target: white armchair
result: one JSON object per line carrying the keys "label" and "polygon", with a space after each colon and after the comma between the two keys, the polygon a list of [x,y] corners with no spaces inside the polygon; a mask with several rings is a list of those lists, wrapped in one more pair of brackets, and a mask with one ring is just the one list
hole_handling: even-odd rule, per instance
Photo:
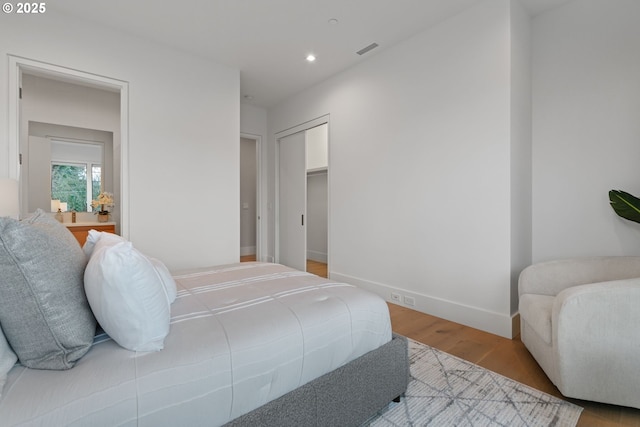
{"label": "white armchair", "polygon": [[521,320],[521,338],[523,343],[563,395],[574,398],[640,408],[640,257],[593,257],[548,262],[532,265],[523,270],[519,279],[519,308]]}

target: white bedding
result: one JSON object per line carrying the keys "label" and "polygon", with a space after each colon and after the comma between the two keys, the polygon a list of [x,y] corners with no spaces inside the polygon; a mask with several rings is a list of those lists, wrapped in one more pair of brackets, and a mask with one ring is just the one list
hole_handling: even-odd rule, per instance
{"label": "white bedding", "polygon": [[175,276],[178,287],[178,296],[172,307],[171,329],[162,352],[138,353],[123,349],[106,336],[98,336],[92,348],[70,371],[41,371],[15,366],[9,373],[0,404],[0,425],[76,425],[109,426],[220,425],[254,409],[392,340],[387,304],[380,297],[347,284],[337,283],[275,264],[243,263],[189,272]]}

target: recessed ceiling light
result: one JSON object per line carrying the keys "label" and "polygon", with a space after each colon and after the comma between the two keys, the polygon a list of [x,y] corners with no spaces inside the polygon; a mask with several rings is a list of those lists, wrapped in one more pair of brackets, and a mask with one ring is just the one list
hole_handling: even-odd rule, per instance
{"label": "recessed ceiling light", "polygon": [[246,94],[245,96],[244,94],[244,99],[249,101],[252,100],[253,100],[253,96],[248,94]]}
{"label": "recessed ceiling light", "polygon": [[306,60],[309,62],[314,62],[316,60],[316,56],[312,54],[308,54],[310,55],[307,55]]}
{"label": "recessed ceiling light", "polygon": [[338,23],[339,22],[338,19],[334,18],[332,18],[328,20],[328,24],[331,26],[336,26]]}

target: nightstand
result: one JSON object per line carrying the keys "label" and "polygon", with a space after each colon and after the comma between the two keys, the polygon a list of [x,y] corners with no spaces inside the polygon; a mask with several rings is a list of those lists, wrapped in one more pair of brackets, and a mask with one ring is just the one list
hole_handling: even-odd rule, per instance
{"label": "nightstand", "polygon": [[77,240],[81,247],[85,242],[88,235],[89,230],[93,229],[97,231],[113,233],[114,234],[116,233],[115,228],[115,222],[80,222],[76,223],[63,223],[71,232]]}

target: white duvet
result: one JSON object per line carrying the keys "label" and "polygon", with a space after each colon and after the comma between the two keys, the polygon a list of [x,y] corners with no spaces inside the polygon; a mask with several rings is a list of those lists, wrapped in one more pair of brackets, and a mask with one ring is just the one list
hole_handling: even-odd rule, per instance
{"label": "white duvet", "polygon": [[347,284],[334,282],[276,264],[242,263],[177,275],[178,295],[172,306],[171,329],[162,352],[136,353],[121,348],[107,336],[98,336],[92,348],[70,371],[39,371],[16,366],[10,371],[0,403],[0,425],[85,426],[131,426],[220,425],[254,409],[392,340],[387,304],[380,297]]}

